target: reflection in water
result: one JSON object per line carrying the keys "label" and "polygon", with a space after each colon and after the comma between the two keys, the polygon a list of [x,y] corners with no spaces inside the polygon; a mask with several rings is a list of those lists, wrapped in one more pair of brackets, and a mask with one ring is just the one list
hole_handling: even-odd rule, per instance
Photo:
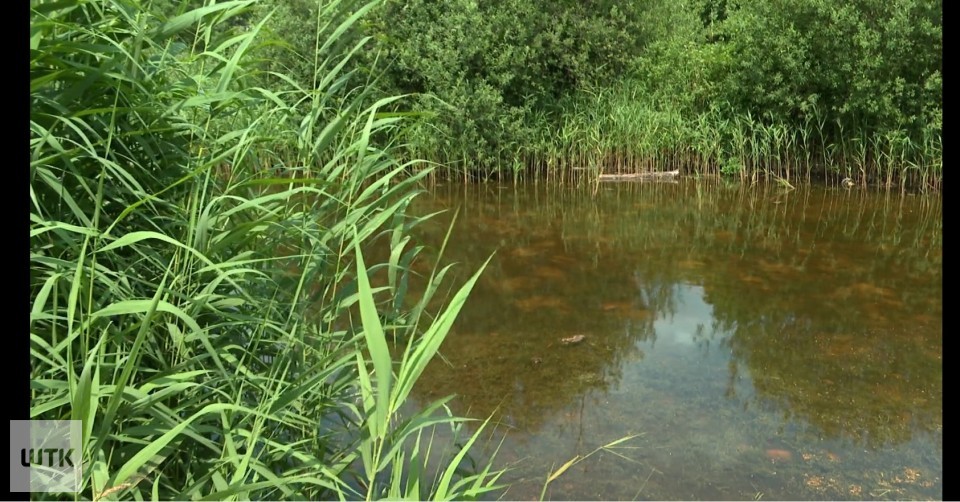
{"label": "reflection in water", "polygon": [[[509,431],[497,458],[519,463],[506,480],[516,482],[507,499],[537,498],[547,473],[567,460],[626,435],[640,433],[627,449],[599,453],[576,465],[552,484],[548,495],[555,499],[863,499],[942,498],[941,200],[937,199],[814,188],[783,192],[775,188],[744,188],[684,181],[678,184],[610,184],[596,192],[558,187],[457,187],[422,197],[413,209],[424,214],[438,209],[462,207],[443,260],[460,262],[464,277],[496,251],[442,350],[444,357],[431,364],[413,394],[423,402],[455,393],[454,412],[482,418],[492,415]],[[441,217],[420,227],[418,239],[439,248],[449,222]],[[583,334],[581,343],[567,344],[561,340]]]}

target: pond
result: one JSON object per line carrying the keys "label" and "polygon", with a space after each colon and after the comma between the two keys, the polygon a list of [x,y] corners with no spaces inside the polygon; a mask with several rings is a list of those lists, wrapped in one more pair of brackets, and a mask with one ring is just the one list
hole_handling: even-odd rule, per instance
{"label": "pond", "polygon": [[[451,209],[415,230],[416,237],[435,250],[440,247],[455,209],[459,209],[442,262],[457,262],[461,282],[495,252],[448,338],[414,390],[414,404],[456,394],[452,412],[481,419],[492,416],[503,436],[496,462],[512,468],[501,480],[513,484],[501,497],[511,500],[538,499],[548,475],[573,458],[579,459],[548,485],[545,497],[556,500],[637,500],[942,499],[942,198],[933,196],[815,187],[793,189],[681,178],[677,183],[610,183],[588,188],[556,185],[446,185],[418,198],[412,209],[418,214]],[[631,438],[605,450],[598,448],[622,438]]]}

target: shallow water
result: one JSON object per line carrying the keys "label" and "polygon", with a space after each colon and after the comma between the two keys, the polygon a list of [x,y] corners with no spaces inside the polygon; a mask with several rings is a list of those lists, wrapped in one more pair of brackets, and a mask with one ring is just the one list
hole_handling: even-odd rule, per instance
{"label": "shallow water", "polygon": [[[442,261],[457,262],[461,282],[495,252],[441,351],[413,392],[420,404],[454,393],[453,412],[483,419],[491,415],[505,434],[496,463],[513,467],[501,480],[514,485],[501,497],[521,501],[538,498],[549,473],[576,456],[586,456],[550,483],[545,496],[552,499],[650,500],[942,499],[942,209],[941,198],[812,187],[786,192],[777,187],[752,187],[683,179],[678,183],[613,183],[592,189],[538,185],[443,186],[417,199],[412,212],[423,214],[441,209],[460,209]],[[417,228],[415,237],[435,250],[443,241],[453,210]],[[596,448],[633,434],[638,436],[607,449]],[[583,334],[582,342],[567,345],[562,339]]]}

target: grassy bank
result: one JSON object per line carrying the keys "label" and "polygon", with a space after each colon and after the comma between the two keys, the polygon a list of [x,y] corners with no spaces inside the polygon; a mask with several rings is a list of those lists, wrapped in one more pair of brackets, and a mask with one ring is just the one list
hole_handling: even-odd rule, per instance
{"label": "grassy bank", "polygon": [[[83,499],[274,499],[473,498],[493,487],[499,474],[483,466],[475,472],[458,469],[483,425],[457,449],[431,443],[432,427],[459,427],[464,420],[444,413],[442,400],[411,416],[399,416],[400,405],[449,330],[477,275],[447,301],[443,312],[425,310],[446,269],[429,274],[427,291],[403,317],[407,344],[392,359],[381,319],[403,304],[409,264],[419,251],[406,234],[419,221],[404,214],[422,176],[399,176],[408,170],[390,148],[402,118],[382,111],[398,98],[373,95],[343,67],[365,39],[345,41],[342,35],[377,4],[365,4],[345,17],[339,2],[328,3],[311,21],[317,57],[312,59],[313,84],[306,88],[282,73],[257,74],[261,46],[281,43],[262,31],[269,18],[251,1],[232,1],[193,8],[189,2],[110,1],[32,2],[31,21],[31,419],[82,419]],[[365,263],[360,251],[377,239],[391,248],[389,261]],[[387,280],[371,284],[370,274],[385,267]]]}
{"label": "grassy bank", "polygon": [[840,122],[828,123],[827,114],[812,107],[799,125],[769,116],[758,117],[751,114],[731,115],[718,106],[700,114],[653,102],[635,82],[587,94],[565,105],[556,130],[544,122],[541,136],[525,149],[515,166],[516,175],[571,177],[579,170],[611,173],[678,170],[692,175],[723,175],[747,181],[784,179],[789,182],[821,181],[836,185],[846,177],[863,186],[870,185],[901,189],[908,187],[939,191],[942,186],[942,138],[937,128],[924,129],[919,140],[912,140],[908,131],[896,128],[872,135],[862,131],[846,131]]}

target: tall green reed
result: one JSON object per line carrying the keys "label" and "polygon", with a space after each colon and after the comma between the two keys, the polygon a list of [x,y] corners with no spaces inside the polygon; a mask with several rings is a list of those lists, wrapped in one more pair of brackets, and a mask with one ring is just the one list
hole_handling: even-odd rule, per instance
{"label": "tall green reed", "polygon": [[[595,89],[583,89],[573,96],[564,96],[550,112],[533,111],[526,123],[536,140],[527,148],[520,148],[519,163],[527,167],[525,175],[537,178],[571,179],[586,173],[664,171],[681,170],[685,173],[739,177],[742,181],[764,179],[790,181],[802,176],[809,182],[817,178],[828,183],[838,183],[847,176],[862,186],[892,187],[896,185],[932,189],[942,184],[942,155],[939,145],[939,125],[931,123],[916,138],[903,129],[868,131],[838,120],[829,121],[825,111],[812,104],[805,104],[794,120],[768,114],[761,116],[737,112],[732,105],[720,102],[709,103],[703,110],[684,108],[678,103],[646,90],[642,84],[628,79]],[[476,170],[487,169],[480,159],[474,159]],[[514,168],[514,179],[523,179]],[[452,171],[444,170],[444,174],[456,176]]]}
{"label": "tall green reed", "polygon": [[[439,426],[457,426],[459,418],[435,414],[442,402],[410,417],[399,417],[398,406],[448,331],[470,288],[464,286],[447,309],[427,323],[425,305],[444,273],[432,277],[427,293],[401,327],[410,342],[399,364],[387,356],[378,314],[402,306],[411,259],[420,251],[404,236],[418,222],[403,213],[428,170],[404,176],[410,166],[393,160],[389,140],[403,118],[380,110],[397,98],[373,99],[342,70],[358,44],[315,60],[314,87],[304,88],[278,72],[271,76],[287,84],[268,88],[247,63],[254,58],[269,16],[256,16],[253,0],[237,0],[194,8],[183,2],[176,17],[163,18],[151,4],[127,0],[33,2],[31,9],[31,418],[82,420],[84,474],[79,499],[367,498],[473,498],[494,487],[498,474],[489,467],[466,475],[456,469],[470,445],[440,460],[442,475],[430,480],[423,433]],[[343,3],[334,0],[318,13],[317,47],[331,47],[374,3],[362,5],[330,25],[327,17]],[[385,240],[391,249],[386,286],[371,287],[360,249]]]}

